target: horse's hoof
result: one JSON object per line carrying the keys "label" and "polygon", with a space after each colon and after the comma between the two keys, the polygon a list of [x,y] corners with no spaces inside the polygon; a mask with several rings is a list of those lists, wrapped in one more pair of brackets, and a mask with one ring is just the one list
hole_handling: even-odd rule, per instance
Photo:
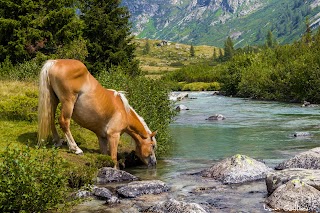
{"label": "horse's hoof", "polygon": [[[62,139],[58,139],[60,140],[53,140],[55,148],[56,147],[57,148],[62,146],[65,141]],[[57,142],[56,143],[56,141],[57,141]]]}
{"label": "horse's hoof", "polygon": [[75,154],[79,155],[83,155],[83,151],[80,149],[79,149],[75,151]]}

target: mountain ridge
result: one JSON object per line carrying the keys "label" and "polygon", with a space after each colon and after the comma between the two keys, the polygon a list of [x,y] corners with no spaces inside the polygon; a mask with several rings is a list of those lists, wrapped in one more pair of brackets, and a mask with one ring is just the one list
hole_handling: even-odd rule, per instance
{"label": "mountain ridge", "polygon": [[123,0],[122,5],[128,7],[131,14],[131,21],[133,25],[133,33],[140,38],[161,39],[184,43],[199,45],[203,44],[208,45],[222,46],[227,37],[231,36],[237,46],[241,46],[263,44],[268,31],[271,30],[280,43],[288,43],[298,39],[305,32],[305,23],[306,17],[309,17],[312,28],[318,28],[320,17],[320,0],[284,0],[280,1],[276,0],[172,0],[168,1],[160,0]]}

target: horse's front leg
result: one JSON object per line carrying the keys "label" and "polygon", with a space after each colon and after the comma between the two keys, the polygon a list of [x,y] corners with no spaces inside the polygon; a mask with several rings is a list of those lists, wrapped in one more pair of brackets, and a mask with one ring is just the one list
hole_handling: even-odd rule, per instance
{"label": "horse's front leg", "polygon": [[109,154],[111,157],[114,163],[114,168],[119,168],[117,160],[117,149],[120,138],[120,133],[114,133],[112,134],[108,134],[107,138],[109,145]]}

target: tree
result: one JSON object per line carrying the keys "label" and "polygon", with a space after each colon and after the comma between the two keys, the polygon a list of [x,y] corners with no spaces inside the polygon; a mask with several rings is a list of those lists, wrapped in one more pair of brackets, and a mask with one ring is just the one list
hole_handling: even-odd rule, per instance
{"label": "tree", "polygon": [[231,59],[233,56],[235,52],[234,47],[234,45],[232,39],[229,37],[228,37],[224,44],[224,58],[227,60]]}
{"label": "tree", "polygon": [[146,43],[144,48],[143,51],[144,56],[145,55],[149,54],[150,50],[150,44],[148,39],[146,39]]}
{"label": "tree", "polygon": [[55,53],[57,49],[69,44],[73,41],[81,38],[82,30],[84,26],[76,14],[76,10],[74,6],[77,0],[54,0],[42,1],[38,0],[34,1],[24,0],[8,0],[4,1],[0,1],[0,62],[4,61],[7,56],[13,64],[29,60],[37,55],[37,53],[51,54]]}
{"label": "tree", "polygon": [[97,74],[103,70],[109,70],[114,66],[119,66],[126,68],[127,72],[131,75],[139,74],[138,62],[134,60],[135,45],[132,40],[133,38],[130,31],[129,16],[128,10],[124,7],[120,7],[120,0],[82,0],[81,17],[85,24],[84,36],[88,43],[87,46],[89,55],[86,60],[86,64],[92,74]]}
{"label": "tree", "polygon": [[312,31],[310,25],[310,21],[308,17],[306,17],[305,24],[306,26],[306,30],[304,35],[303,38],[304,39],[306,43],[310,43],[312,40]]}
{"label": "tree", "polygon": [[270,29],[267,34],[266,45],[267,47],[272,48],[275,46],[275,43],[272,32],[271,31]]}
{"label": "tree", "polygon": [[193,45],[191,45],[190,50],[190,56],[193,57],[195,56],[195,50]]}

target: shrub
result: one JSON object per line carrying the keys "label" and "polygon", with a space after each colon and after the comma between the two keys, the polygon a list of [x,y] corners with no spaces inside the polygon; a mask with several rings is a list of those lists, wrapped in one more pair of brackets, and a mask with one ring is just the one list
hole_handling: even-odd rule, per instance
{"label": "shrub", "polygon": [[34,92],[28,91],[26,91],[24,95],[19,95],[13,96],[7,99],[3,100],[0,101],[0,118],[2,118],[12,120],[17,120],[36,121],[37,119],[37,114],[38,98],[37,100],[38,95]]}
{"label": "shrub", "polygon": [[4,153],[0,153],[0,174],[0,208],[1,212],[42,212],[54,208],[57,204],[61,203],[65,200],[66,186],[67,180],[63,172],[64,164],[62,160],[58,157],[56,149],[40,149],[35,153],[31,154],[31,150],[27,147],[22,149],[16,148],[7,148]]}
{"label": "shrub", "polygon": [[[33,80],[38,78],[41,69],[42,63],[42,59],[36,59],[22,63],[16,64],[18,65],[13,66],[10,60],[6,59],[3,63],[0,64],[0,73],[1,79],[20,80]],[[38,61],[40,60],[41,62]]]}
{"label": "shrub", "polygon": [[220,84],[217,82],[208,83],[202,82],[194,82],[192,83],[184,84],[182,88],[182,91],[209,91],[220,90]]}
{"label": "shrub", "polygon": [[96,176],[97,168],[93,167],[89,165],[84,165],[86,166],[74,166],[76,167],[69,166],[67,171],[65,171],[65,176],[67,177],[68,181],[68,186],[71,188],[76,188],[78,189],[84,186],[88,185],[93,184],[94,178],[95,174]]}

